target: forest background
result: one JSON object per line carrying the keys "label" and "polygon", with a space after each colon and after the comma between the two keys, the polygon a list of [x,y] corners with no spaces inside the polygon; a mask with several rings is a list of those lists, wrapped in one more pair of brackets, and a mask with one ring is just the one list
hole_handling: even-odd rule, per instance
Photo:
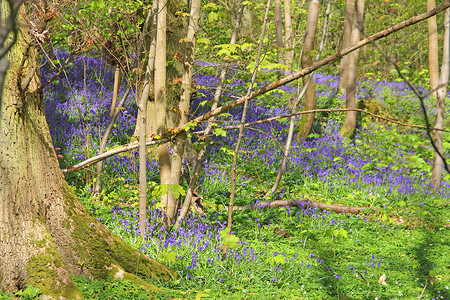
{"label": "forest background", "polygon": [[[238,298],[297,297],[301,299],[359,297],[377,298],[422,297],[443,298],[448,296],[450,265],[447,254],[449,176],[446,161],[448,145],[445,100],[447,95],[449,43],[447,1],[435,9],[435,1],[356,1],[274,1],[150,2],[142,1],[36,2],[2,1],[4,24],[2,66],[7,58],[10,64],[7,76],[2,67],[3,89],[1,129],[2,153],[1,193],[2,217],[1,277],[4,296],[37,297],[44,295],[97,298],[126,297],[234,297]],[[60,167],[72,189],[62,179]],[[11,25],[17,12],[16,27]],[[74,198],[75,191],[83,205]]]}

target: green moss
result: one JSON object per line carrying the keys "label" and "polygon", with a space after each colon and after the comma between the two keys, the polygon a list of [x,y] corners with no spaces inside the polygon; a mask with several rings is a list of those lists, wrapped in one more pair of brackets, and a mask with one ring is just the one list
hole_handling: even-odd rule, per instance
{"label": "green moss", "polygon": [[147,291],[155,291],[160,293],[164,292],[163,291],[154,285],[146,281],[135,275],[129,273],[125,273],[123,279],[121,280],[131,280],[137,283],[141,286]]}
{"label": "green moss", "polygon": [[69,220],[65,219],[64,221],[63,219],[62,225],[63,227],[69,230],[71,229],[71,222]]}
{"label": "green moss", "polygon": [[71,280],[66,281],[59,280],[61,276],[59,274],[64,268],[63,262],[51,237],[49,235],[47,238],[37,242],[42,252],[28,260],[28,265],[26,266],[27,274],[27,280],[26,285],[28,286],[32,285],[42,291],[44,295],[55,297],[76,298],[81,298],[81,293]]}
{"label": "green moss", "polygon": [[145,256],[129,245],[122,242],[119,238],[115,237],[114,241],[111,246],[111,256],[123,267],[125,271],[139,276],[143,278],[154,279],[155,277],[160,278],[164,280],[170,280],[179,276],[176,273],[168,268],[162,264]]}
{"label": "green moss", "polygon": [[71,190],[67,187],[66,194],[67,198],[69,199],[67,203],[71,203],[67,210],[71,223],[72,237],[74,240],[74,249],[83,265],[83,272],[96,279],[101,279],[112,278],[118,273],[119,269],[113,266],[119,266],[129,273],[134,275],[135,280],[140,277],[149,279],[158,278],[165,280],[169,280],[177,276],[177,274],[160,263],[148,258],[113,234],[89,213],[85,208],[80,206]]}

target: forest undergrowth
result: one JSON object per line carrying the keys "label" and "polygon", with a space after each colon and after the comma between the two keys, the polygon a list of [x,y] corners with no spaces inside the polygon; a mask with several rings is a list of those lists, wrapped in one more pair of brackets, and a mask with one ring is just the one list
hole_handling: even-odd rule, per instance
{"label": "forest undergrowth", "polygon": [[[86,278],[74,278],[87,299],[369,299],[412,299],[420,296],[424,299],[450,299],[450,258],[449,221],[450,175],[444,172],[444,183],[437,191],[429,183],[433,152],[425,131],[391,124],[363,115],[359,116],[357,133],[352,140],[343,139],[339,133],[345,116],[341,113],[317,114],[312,134],[305,140],[294,140],[286,172],[277,192],[266,199],[265,194],[272,186],[279,168],[288,126],[288,119],[261,124],[246,129],[238,164],[238,185],[235,204],[240,205],[284,199],[370,207],[359,215],[341,214],[309,207],[288,207],[235,211],[233,218],[233,230],[227,235],[226,208],[230,195],[232,155],[238,130],[223,131],[223,127],[238,124],[242,108],[236,108],[218,119],[198,188],[205,216],[190,211],[179,231],[167,231],[161,223],[161,212],[156,200],[159,170],[151,147],[147,163],[150,200],[146,238],[140,238],[138,219],[138,151],[109,158],[105,161],[102,200],[91,198],[92,169],[67,175],[66,179],[93,214],[116,234],[147,255],[164,262],[180,275],[179,279],[168,282],[153,282],[161,291],[148,291],[131,281],[98,281]],[[85,57],[85,71],[80,59],[71,65],[63,77],[51,84],[45,92],[47,117],[61,167],[70,166],[97,154],[100,139],[109,120],[108,114],[112,92],[113,72],[98,59]],[[363,80],[358,83],[357,98],[360,103],[370,104],[376,113],[404,122],[424,125],[418,100],[403,82]],[[248,122],[289,113],[289,106],[296,93],[297,85],[283,87],[249,104]],[[210,109],[217,79],[217,70],[211,64],[197,63],[203,72],[195,74],[197,89],[190,114],[196,117]],[[107,148],[111,149],[131,141],[135,126],[136,106],[131,95],[122,111]],[[318,108],[340,108],[343,104],[343,98],[336,93],[337,76],[317,73],[315,77]],[[247,80],[237,67],[230,75],[222,101],[245,94]],[[194,132],[203,129],[200,124],[191,131],[194,155],[199,141]],[[429,117],[434,120],[434,100],[426,98]],[[450,135],[444,133],[445,157],[449,157]],[[43,72],[44,81],[53,75],[44,65]],[[270,80],[272,75],[268,71],[260,80]],[[192,160],[185,165],[192,169]],[[426,95],[427,90],[417,87]],[[61,61],[65,54],[59,53]]]}

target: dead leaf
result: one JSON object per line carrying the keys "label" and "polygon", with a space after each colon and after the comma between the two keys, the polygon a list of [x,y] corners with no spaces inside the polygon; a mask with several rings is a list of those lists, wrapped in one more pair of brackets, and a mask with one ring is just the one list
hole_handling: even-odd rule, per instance
{"label": "dead leaf", "polygon": [[379,277],[378,282],[379,283],[383,285],[387,286],[387,284],[385,280],[386,280],[386,276],[384,273],[383,275]]}

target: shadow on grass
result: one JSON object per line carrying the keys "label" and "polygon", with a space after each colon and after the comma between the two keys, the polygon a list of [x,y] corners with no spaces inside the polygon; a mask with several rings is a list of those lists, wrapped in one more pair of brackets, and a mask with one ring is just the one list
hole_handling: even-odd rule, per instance
{"label": "shadow on grass", "polygon": [[[427,232],[427,237],[415,250],[417,258],[418,268],[418,278],[417,283],[421,289],[426,281],[427,286],[424,292],[424,296],[427,292],[432,294],[431,297],[440,297],[436,299],[450,299],[450,294],[449,290],[443,287],[446,283],[441,283],[437,278],[443,274],[438,273],[440,267],[446,268],[450,268],[450,249],[449,230],[444,228],[443,230],[438,230]],[[435,250],[439,247],[439,251]]]}

